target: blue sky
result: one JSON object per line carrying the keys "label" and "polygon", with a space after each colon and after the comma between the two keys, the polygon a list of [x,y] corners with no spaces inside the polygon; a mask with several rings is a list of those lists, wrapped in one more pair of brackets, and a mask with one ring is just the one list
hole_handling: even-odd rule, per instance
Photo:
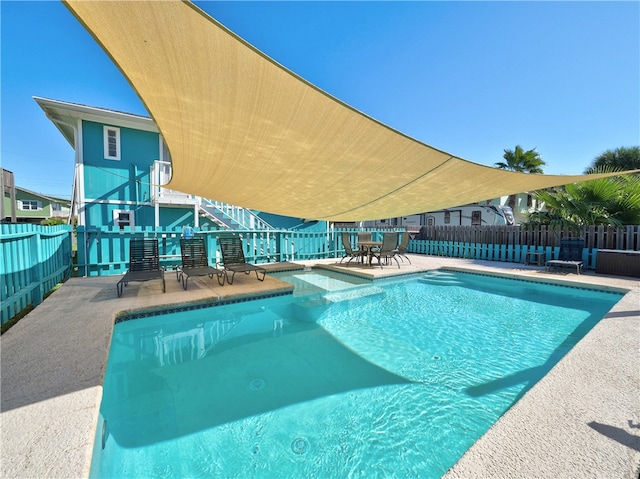
{"label": "blue sky", "polygon": [[[525,149],[536,148],[547,164],[544,169],[547,174],[579,174],[603,151],[623,146],[640,146],[640,2],[433,2],[267,2],[197,2],[198,6],[275,60],[337,98],[405,134],[464,159],[491,166],[502,159],[503,150],[522,145]],[[14,172],[17,185],[41,193],[69,198],[73,179],[73,150],[31,97],[37,96],[146,115],[143,105],[115,66],[60,1],[0,1],[1,29],[1,167]]]}

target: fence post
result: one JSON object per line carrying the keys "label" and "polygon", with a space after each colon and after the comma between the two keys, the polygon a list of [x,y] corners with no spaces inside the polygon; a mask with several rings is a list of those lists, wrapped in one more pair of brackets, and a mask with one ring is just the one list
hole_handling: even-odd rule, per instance
{"label": "fence post", "polygon": [[44,271],[44,260],[42,252],[42,240],[40,226],[32,237],[32,240],[36,242],[33,251],[35,254],[35,276],[31,281],[37,283],[37,286],[33,289],[32,300],[34,307],[42,302],[44,295],[43,289]]}

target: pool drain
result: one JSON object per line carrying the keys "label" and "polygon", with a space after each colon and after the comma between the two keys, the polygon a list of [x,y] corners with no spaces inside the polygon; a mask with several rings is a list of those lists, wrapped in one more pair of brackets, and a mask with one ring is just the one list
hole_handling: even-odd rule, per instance
{"label": "pool drain", "polygon": [[300,437],[300,438],[293,439],[295,440],[291,443],[291,448],[294,453],[300,455],[305,454],[309,449],[310,445],[308,440]]}
{"label": "pool drain", "polygon": [[265,384],[266,384],[264,380],[260,378],[256,378],[258,379],[253,379],[249,384],[249,388],[254,391],[262,390],[265,386]]}

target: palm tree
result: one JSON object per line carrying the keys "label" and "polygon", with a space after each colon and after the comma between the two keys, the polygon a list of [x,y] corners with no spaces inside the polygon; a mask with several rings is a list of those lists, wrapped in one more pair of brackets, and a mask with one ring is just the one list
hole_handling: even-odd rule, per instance
{"label": "palm tree", "polygon": [[585,171],[585,173],[592,173],[594,170],[602,168],[609,168],[613,171],[623,171],[627,170],[640,169],[640,147],[636,146],[634,147],[620,147],[613,150],[607,150],[594,159],[592,163]]}
{"label": "palm tree", "polygon": [[[519,145],[517,145],[514,150],[505,149],[503,157],[505,161],[494,163],[498,168],[511,171],[527,173],[542,174],[543,172],[542,166],[546,164],[541,158],[535,148],[526,151]],[[512,209],[515,209],[516,199],[516,195],[509,195],[508,204]]]}
{"label": "palm tree", "polygon": [[[528,225],[545,225],[574,228],[587,225],[605,225],[618,226],[640,223],[640,176],[632,175],[623,175],[618,177],[596,179],[553,189],[539,191],[534,194],[537,199],[545,202],[546,211],[533,213],[529,217]],[[599,169],[593,172],[606,172],[608,169]]]}

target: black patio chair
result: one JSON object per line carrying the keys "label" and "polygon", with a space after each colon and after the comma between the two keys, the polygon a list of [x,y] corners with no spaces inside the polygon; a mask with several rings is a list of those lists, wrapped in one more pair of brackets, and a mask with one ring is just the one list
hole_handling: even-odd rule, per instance
{"label": "black patio chair", "polygon": [[557,259],[547,261],[545,265],[548,272],[553,268],[562,268],[567,267],[572,268],[576,268],[576,273],[580,274],[583,264],[582,255],[585,244],[585,240],[582,238],[565,238],[560,240],[560,247]]}
{"label": "black patio chair", "polygon": [[205,237],[195,237],[191,239],[180,239],[180,245],[181,249],[182,265],[177,269],[176,274],[178,281],[182,280],[183,289],[187,290],[189,277],[194,276],[209,276],[210,279],[216,274],[219,285],[223,286],[225,281],[225,272],[209,265]]}
{"label": "black patio chair", "polygon": [[[242,240],[239,236],[221,236],[217,238],[220,246],[222,257],[222,263],[224,267],[225,275],[228,283],[233,284],[234,277],[236,272],[243,272],[249,275],[251,271],[255,271],[256,277],[259,281],[264,281],[267,271],[263,268],[246,262],[243,249]],[[229,272],[233,273],[229,279]],[[260,278],[260,272],[262,276]]]}
{"label": "black patio chair", "polygon": [[157,279],[162,279],[162,288],[163,294],[166,290],[164,275],[164,268],[160,266],[158,247],[158,241],[155,239],[130,239],[130,255],[129,268],[116,285],[118,297],[122,296],[123,288],[127,286],[129,282],[139,282]]}

